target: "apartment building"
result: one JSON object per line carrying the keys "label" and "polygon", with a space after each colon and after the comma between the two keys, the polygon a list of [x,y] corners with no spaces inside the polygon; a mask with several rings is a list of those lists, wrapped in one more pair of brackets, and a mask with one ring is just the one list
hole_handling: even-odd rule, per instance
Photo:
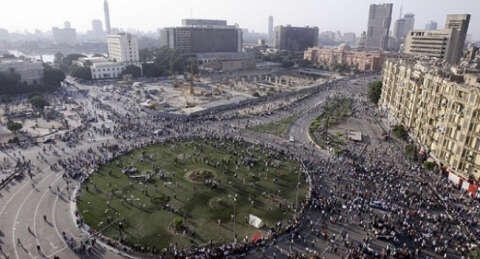
{"label": "apartment building", "polygon": [[446,68],[445,63],[440,60],[417,57],[389,59],[385,62],[383,74],[383,88],[379,106],[388,113],[389,119],[401,124],[409,131],[409,135],[418,142],[422,149],[421,151],[427,153],[440,165],[449,171],[449,178],[474,195],[478,186],[471,181],[480,179],[480,71],[466,68],[452,67]]}

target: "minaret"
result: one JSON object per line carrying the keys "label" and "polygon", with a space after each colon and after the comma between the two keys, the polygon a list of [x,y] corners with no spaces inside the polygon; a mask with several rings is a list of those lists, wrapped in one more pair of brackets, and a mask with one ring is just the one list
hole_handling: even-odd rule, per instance
{"label": "minaret", "polygon": [[105,0],[104,3],[104,7],[105,23],[105,29],[107,34],[110,34],[111,32],[110,17],[109,12],[109,8],[107,0]]}

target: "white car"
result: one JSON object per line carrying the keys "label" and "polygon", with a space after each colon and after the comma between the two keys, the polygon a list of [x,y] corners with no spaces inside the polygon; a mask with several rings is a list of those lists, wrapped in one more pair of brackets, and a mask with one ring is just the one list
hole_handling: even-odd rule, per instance
{"label": "white car", "polygon": [[293,136],[290,136],[289,141],[291,142],[295,142],[295,140]]}

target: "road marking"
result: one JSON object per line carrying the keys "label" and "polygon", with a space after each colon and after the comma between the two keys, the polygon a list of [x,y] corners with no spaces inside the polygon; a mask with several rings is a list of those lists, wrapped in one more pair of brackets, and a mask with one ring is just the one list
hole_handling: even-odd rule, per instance
{"label": "road marking", "polygon": [[52,222],[56,231],[57,235],[63,242],[65,246],[64,248],[67,248],[68,246],[65,240],[61,234],[60,233],[56,223],[56,218],[55,213],[57,205],[59,195],[57,193],[56,198],[54,204],[54,206],[52,206]]}
{"label": "road marking", "polygon": [[[43,199],[44,199],[45,195],[49,193],[50,191],[50,189],[48,187],[45,192],[42,195],[36,206],[33,218],[34,224],[33,229],[35,237],[35,238],[37,245],[41,245],[40,244],[37,233],[36,228],[37,216],[38,210]],[[55,181],[51,183],[51,185],[55,184],[61,177],[62,176],[58,176]]]}
{"label": "road marking", "polygon": [[[17,210],[15,217],[15,223],[12,227],[12,244],[14,248],[15,257],[18,258],[19,258],[15,237],[15,225],[20,223],[18,219],[20,212],[25,204],[25,203],[33,193],[35,189],[36,188],[32,188],[27,196],[25,197],[20,206]],[[52,173],[44,178],[37,186],[38,186],[49,178],[54,174]]]}

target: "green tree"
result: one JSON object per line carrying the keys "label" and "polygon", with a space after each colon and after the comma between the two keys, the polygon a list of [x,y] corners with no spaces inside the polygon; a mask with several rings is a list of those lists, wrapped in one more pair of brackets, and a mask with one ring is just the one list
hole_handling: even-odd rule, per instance
{"label": "green tree", "polygon": [[403,126],[404,125],[395,125],[393,128],[393,135],[398,138],[404,140],[406,140],[408,136],[408,133]]}
{"label": "green tree", "polygon": [[49,105],[48,101],[45,100],[43,96],[37,95],[35,95],[31,97],[30,96],[29,101],[34,108],[38,110],[42,110],[45,108],[43,107],[49,106]]}
{"label": "green tree", "polygon": [[78,66],[75,65],[70,67],[70,75],[77,78],[85,80],[91,80],[92,78],[91,72],[90,68]]}
{"label": "green tree", "polygon": [[381,96],[382,88],[382,82],[380,81],[375,81],[368,84],[368,96],[371,102],[375,103],[373,104],[378,104],[378,102]]}
{"label": "green tree", "polygon": [[417,147],[413,144],[407,144],[405,147],[405,153],[407,157],[408,158],[413,161],[417,161],[418,160],[418,156]]}
{"label": "green tree", "polygon": [[47,65],[44,65],[44,73],[43,82],[45,86],[50,88],[55,89],[59,87],[61,82],[65,79],[65,73],[62,71],[58,69],[53,68]]}
{"label": "green tree", "polygon": [[423,165],[425,169],[430,170],[434,170],[432,169],[436,166],[435,165],[434,163],[429,161],[425,161]]}
{"label": "green tree", "polygon": [[20,123],[9,121],[7,124],[7,129],[15,134],[16,134],[18,130],[19,130],[24,126]]}
{"label": "green tree", "polygon": [[125,70],[122,71],[122,75],[126,75],[128,74],[132,75],[133,78],[137,78],[141,76],[141,69],[139,67],[132,65],[130,65],[126,67]]}
{"label": "green tree", "polygon": [[176,231],[180,231],[184,228],[184,224],[183,219],[179,217],[175,217],[173,221],[173,225]]}

